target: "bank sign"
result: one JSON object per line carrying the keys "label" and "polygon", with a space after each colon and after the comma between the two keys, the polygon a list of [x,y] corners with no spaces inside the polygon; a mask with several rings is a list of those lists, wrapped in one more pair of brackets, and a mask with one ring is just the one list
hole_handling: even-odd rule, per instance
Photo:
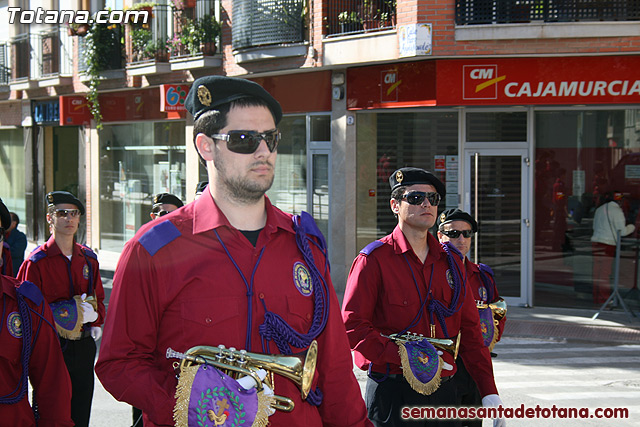
{"label": "bank sign", "polygon": [[640,56],[591,57],[521,58],[474,60],[447,60],[437,61],[437,105],[533,105],[556,104],[627,104],[640,102]]}

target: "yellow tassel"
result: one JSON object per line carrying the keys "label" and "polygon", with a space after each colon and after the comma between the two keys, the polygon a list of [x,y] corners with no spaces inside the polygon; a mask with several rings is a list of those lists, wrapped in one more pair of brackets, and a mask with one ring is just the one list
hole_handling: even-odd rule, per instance
{"label": "yellow tassel", "polygon": [[499,321],[495,319],[494,320],[494,331],[492,340],[488,348],[489,348],[490,353],[492,351],[498,339],[499,333],[498,324],[499,326]]}
{"label": "yellow tassel", "polygon": [[176,427],[188,427],[188,411],[191,391],[193,382],[200,365],[192,365],[194,366],[187,367],[181,372],[177,387],[175,396],[176,398],[176,404],[173,413],[174,422]]}
{"label": "yellow tassel", "polygon": [[403,375],[411,387],[417,392],[424,395],[429,395],[435,392],[439,388],[441,381],[441,372],[443,363],[442,359],[438,356],[438,368],[433,378],[427,383],[423,383],[416,378],[410,368],[407,350],[403,344],[399,344],[399,353],[402,363]]}

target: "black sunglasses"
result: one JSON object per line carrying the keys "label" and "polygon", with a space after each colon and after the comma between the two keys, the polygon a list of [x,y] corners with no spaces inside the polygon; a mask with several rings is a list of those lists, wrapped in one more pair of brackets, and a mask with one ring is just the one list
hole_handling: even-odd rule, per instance
{"label": "black sunglasses", "polygon": [[435,192],[430,192],[412,191],[401,196],[403,200],[404,198],[409,204],[414,205],[421,205],[425,199],[428,200],[431,206],[438,206],[441,200],[440,194]]}
{"label": "black sunglasses", "polygon": [[67,215],[70,215],[70,217],[74,218],[80,215],[80,213],[79,209],[58,209],[54,212],[56,217],[60,218],[67,217]]}
{"label": "black sunglasses", "polygon": [[470,238],[474,234],[474,230],[458,230],[452,229],[454,230],[444,230],[440,232],[450,238],[457,238],[461,235],[466,238]]}
{"label": "black sunglasses", "polygon": [[153,213],[158,217],[160,217],[168,214],[171,213],[165,210],[163,210]]}
{"label": "black sunglasses", "polygon": [[215,134],[211,135],[211,138],[227,141],[227,147],[230,151],[241,154],[250,154],[255,152],[258,148],[262,140],[264,139],[270,152],[274,152],[281,138],[281,134],[277,128],[272,130],[261,133],[255,131],[235,130],[228,131],[228,134]]}

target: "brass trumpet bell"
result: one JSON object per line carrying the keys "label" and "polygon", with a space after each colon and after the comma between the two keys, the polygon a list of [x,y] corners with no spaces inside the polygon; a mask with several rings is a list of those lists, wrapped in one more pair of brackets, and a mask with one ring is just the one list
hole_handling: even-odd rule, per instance
{"label": "brass trumpet bell", "polygon": [[489,308],[492,310],[494,317],[496,320],[500,320],[506,316],[507,310],[507,304],[504,300],[503,298],[499,298],[498,300],[492,303],[488,304]]}
{"label": "brass trumpet bell", "polygon": [[[311,388],[315,372],[317,360],[317,343],[314,339],[306,351],[292,355],[269,355],[238,350],[232,347],[227,349],[222,345],[217,347],[207,346],[199,346],[193,347],[184,353],[180,353],[168,348],[166,358],[177,358],[182,359],[179,365],[180,372],[194,364],[208,364],[216,367],[237,378],[242,375],[250,375],[256,382],[258,391],[262,389],[262,383],[257,374],[258,369],[264,369],[270,373],[274,373],[290,379],[300,388],[302,399],[306,399]],[[290,398],[274,395],[276,403],[273,407],[279,410],[290,412],[294,407],[294,403]],[[269,374],[263,381],[273,389],[273,385],[269,380]]]}

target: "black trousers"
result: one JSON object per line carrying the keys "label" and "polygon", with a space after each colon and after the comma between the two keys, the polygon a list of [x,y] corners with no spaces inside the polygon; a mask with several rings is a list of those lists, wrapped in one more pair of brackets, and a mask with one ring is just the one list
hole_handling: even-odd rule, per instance
{"label": "black trousers", "polygon": [[[460,420],[454,419],[450,420],[440,419],[423,420],[403,419],[401,411],[403,407],[452,407],[457,405],[456,385],[453,379],[442,382],[438,390],[430,395],[426,396],[414,391],[401,374],[390,377],[379,383],[370,378],[367,379],[365,395],[365,401],[369,418],[376,427],[385,426],[438,426],[457,427],[461,425]],[[382,378],[380,374],[372,373],[373,378]]]}
{"label": "black trousers", "polygon": [[[475,382],[467,370],[461,357],[458,357],[456,362],[457,366],[457,371],[452,381],[456,384],[456,391],[458,398],[457,406],[470,407],[482,407],[482,398]],[[474,427],[482,427],[482,419],[465,419],[461,421],[463,426]]]}
{"label": "black trousers", "polygon": [[77,427],[88,427],[90,418],[91,408],[94,389],[94,365],[96,353],[96,343],[90,335],[79,340],[72,340],[60,339],[63,352],[63,356],[69,373],[72,385],[71,415],[72,419]]}

